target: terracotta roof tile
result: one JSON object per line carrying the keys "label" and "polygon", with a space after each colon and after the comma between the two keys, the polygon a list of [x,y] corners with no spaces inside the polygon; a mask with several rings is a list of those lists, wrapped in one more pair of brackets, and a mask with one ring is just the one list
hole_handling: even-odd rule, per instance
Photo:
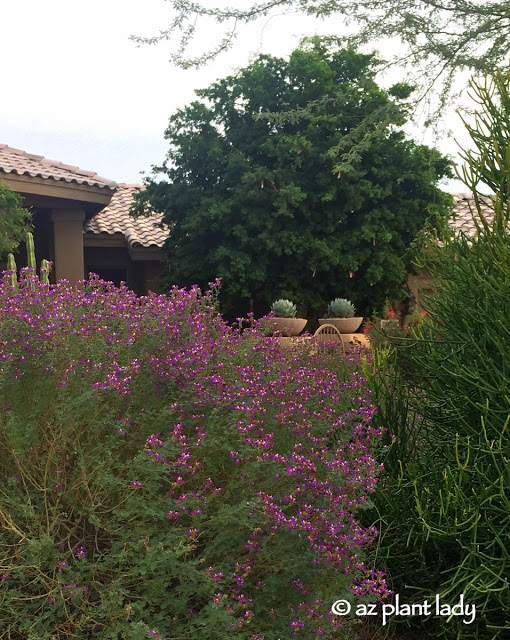
{"label": "terracotta roof tile", "polygon": [[153,246],[162,247],[168,235],[168,227],[161,228],[158,226],[162,218],[160,214],[139,218],[133,218],[128,214],[135,193],[144,187],[140,185],[119,184],[112,198],[110,204],[86,222],[84,229],[86,233],[101,234],[114,234],[119,233],[124,235],[130,248],[138,246],[148,247]]}
{"label": "terracotta roof tile", "polygon": [[[474,236],[477,231],[473,218],[473,213],[476,213],[476,210],[473,197],[471,193],[454,193],[453,196],[455,204],[455,215],[449,222],[451,228],[455,231],[464,233],[468,236]],[[487,195],[479,196],[482,213],[489,223],[493,220],[493,209],[490,197]]]}
{"label": "terracotta roof tile", "polygon": [[47,159],[42,156],[27,153],[21,150],[10,147],[4,144],[0,144],[0,174],[15,174],[71,183],[82,184],[94,187],[98,187],[113,191],[116,186],[115,182],[99,176],[95,172],[86,171],[74,166],[64,164],[60,162]]}

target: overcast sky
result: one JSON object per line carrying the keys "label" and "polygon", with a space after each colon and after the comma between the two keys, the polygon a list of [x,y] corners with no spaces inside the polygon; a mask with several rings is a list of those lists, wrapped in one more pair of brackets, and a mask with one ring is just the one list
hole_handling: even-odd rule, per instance
{"label": "overcast sky", "polygon": [[[341,31],[343,27],[338,17],[328,26],[305,17],[284,15],[252,24],[243,31],[234,50],[206,68],[198,71],[176,69],[168,61],[168,44],[138,47],[128,39],[130,35],[153,35],[169,23],[170,7],[165,0],[21,0],[3,1],[0,16],[0,58],[2,62],[0,100],[0,142],[20,149],[92,171],[118,182],[142,182],[141,173],[163,160],[167,147],[163,136],[169,116],[194,99],[194,89],[205,87],[215,80],[250,62],[250,57],[262,52],[284,56],[298,45],[300,37],[317,32]],[[444,138],[438,145],[443,152],[453,154],[456,148],[455,142]],[[463,129],[454,117],[448,124],[461,137]],[[413,135],[420,142],[431,143],[431,138],[416,130]],[[447,189],[460,190],[458,183],[443,186]],[[203,33],[199,45],[206,46],[206,37]]]}

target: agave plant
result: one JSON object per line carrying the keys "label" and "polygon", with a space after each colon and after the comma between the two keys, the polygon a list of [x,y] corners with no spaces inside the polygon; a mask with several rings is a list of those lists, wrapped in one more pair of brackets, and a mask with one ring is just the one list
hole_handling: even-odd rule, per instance
{"label": "agave plant", "polygon": [[291,301],[284,299],[279,299],[271,304],[271,311],[274,312],[277,317],[286,318],[295,318],[297,310],[296,305]]}
{"label": "agave plant", "polygon": [[354,317],[355,311],[355,306],[348,300],[344,298],[337,298],[329,303],[325,318],[350,318]]}

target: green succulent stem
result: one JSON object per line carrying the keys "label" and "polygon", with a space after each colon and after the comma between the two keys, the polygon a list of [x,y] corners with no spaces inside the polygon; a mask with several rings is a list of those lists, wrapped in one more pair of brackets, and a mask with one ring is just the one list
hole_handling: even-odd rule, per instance
{"label": "green succulent stem", "polygon": [[[36,267],[35,246],[33,235],[31,232],[27,232],[26,237],[27,263],[28,268],[33,270],[33,272],[37,273]],[[11,272],[10,279],[12,286],[17,288],[18,284],[17,265],[13,254],[9,252],[7,262],[7,270]],[[39,277],[41,282],[45,284],[49,284],[49,274],[51,269],[51,265],[45,258],[41,262]],[[32,281],[30,286],[34,286]]]}
{"label": "green succulent stem", "polygon": [[13,253],[9,253],[7,263],[7,270],[11,272],[10,279],[11,279],[11,283],[13,287],[17,287],[18,283],[17,274],[17,267]]}
{"label": "green succulent stem", "polygon": [[49,280],[50,264],[46,259],[41,260],[40,273],[40,281],[45,284],[49,284]]}
{"label": "green succulent stem", "polygon": [[27,266],[35,271],[36,269],[35,247],[33,235],[31,232],[27,232],[26,239],[27,261]]}

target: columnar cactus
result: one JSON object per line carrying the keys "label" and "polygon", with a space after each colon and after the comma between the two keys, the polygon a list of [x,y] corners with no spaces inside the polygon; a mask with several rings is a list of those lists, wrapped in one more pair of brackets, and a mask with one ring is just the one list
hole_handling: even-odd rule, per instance
{"label": "columnar cactus", "polygon": [[17,267],[14,256],[11,252],[8,255],[7,266],[7,270],[12,272],[11,273],[10,278],[11,279],[11,283],[13,287],[17,287],[18,282],[17,277]]}
{"label": "columnar cactus", "polygon": [[[27,259],[27,266],[36,272],[35,246],[34,243],[33,234],[28,231],[26,239]],[[11,252],[7,260],[7,270],[11,272],[10,279],[13,287],[18,287],[17,267],[14,256]],[[49,273],[51,269],[51,265],[45,258],[41,262],[39,278],[41,282],[45,284],[49,284]]]}
{"label": "columnar cactus", "polygon": [[27,261],[27,266],[35,271],[36,271],[35,245],[34,244],[33,234],[31,232],[27,232],[26,239]]}
{"label": "columnar cactus", "polygon": [[41,282],[45,284],[49,284],[49,280],[50,264],[46,259],[41,260],[40,273],[40,278]]}

